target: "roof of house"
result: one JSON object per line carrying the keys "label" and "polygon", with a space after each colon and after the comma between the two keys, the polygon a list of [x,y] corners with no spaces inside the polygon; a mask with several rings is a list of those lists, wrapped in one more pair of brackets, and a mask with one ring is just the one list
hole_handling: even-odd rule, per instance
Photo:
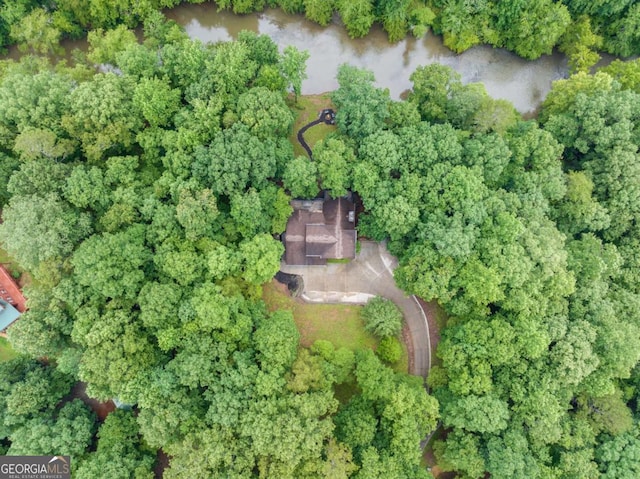
{"label": "roof of house", "polygon": [[0,300],[0,331],[3,331],[9,326],[17,319],[20,317],[20,312],[7,302],[3,300]]}
{"label": "roof of house", "polygon": [[357,235],[353,222],[349,221],[349,212],[355,211],[354,203],[344,198],[334,200],[292,201],[293,213],[288,222],[285,237],[285,263],[295,265],[325,265],[328,259],[355,258],[356,241]]}
{"label": "roof of house", "polygon": [[0,264],[0,299],[12,305],[20,312],[24,312],[26,309],[26,300],[17,284],[8,271]]}

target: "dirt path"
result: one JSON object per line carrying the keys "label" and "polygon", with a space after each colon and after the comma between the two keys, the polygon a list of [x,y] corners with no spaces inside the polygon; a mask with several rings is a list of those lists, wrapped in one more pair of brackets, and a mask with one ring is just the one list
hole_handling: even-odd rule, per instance
{"label": "dirt path", "polygon": [[116,409],[115,404],[110,400],[105,402],[101,402],[96,399],[89,397],[86,392],[86,383],[81,382],[77,382],[73,387],[69,395],[66,396],[62,401],[70,401],[74,399],[79,399],[85,403],[90,409],[96,413],[100,421],[104,421],[108,414]]}
{"label": "dirt path", "polygon": [[370,298],[378,295],[392,300],[403,312],[408,332],[406,336],[411,341],[407,348],[410,352],[410,374],[426,377],[431,366],[431,348],[428,322],[426,315],[415,296],[408,296],[396,286],[393,276],[393,271],[397,266],[397,260],[389,254],[384,245],[370,241],[361,241],[361,250],[356,259],[346,264],[329,264],[325,266],[293,266],[282,264],[281,268],[283,272],[301,275],[304,279],[305,288],[302,298],[310,302],[345,303],[366,303]]}
{"label": "dirt path", "polygon": [[430,339],[431,361],[431,365],[439,364],[440,360],[436,356],[436,352],[437,346],[440,340],[440,327],[436,320],[438,314],[442,314],[437,311],[438,306],[433,302],[426,302],[422,299],[418,297],[417,299],[426,315],[428,324]]}

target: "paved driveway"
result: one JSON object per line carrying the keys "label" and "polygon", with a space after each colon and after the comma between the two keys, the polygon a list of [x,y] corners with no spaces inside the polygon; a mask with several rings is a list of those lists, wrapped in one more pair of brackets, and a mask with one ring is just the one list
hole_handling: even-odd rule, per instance
{"label": "paved driveway", "polygon": [[425,314],[415,297],[407,295],[397,287],[393,278],[393,271],[397,266],[397,259],[390,255],[383,244],[369,241],[361,241],[361,250],[356,259],[346,264],[329,264],[325,266],[293,266],[282,263],[281,268],[283,272],[301,275],[304,279],[304,290],[302,298],[309,302],[344,303],[365,303],[371,298],[377,295],[390,299],[403,311],[405,321],[410,331],[413,350],[413,370],[409,372],[425,378],[430,368],[430,346],[428,326]]}

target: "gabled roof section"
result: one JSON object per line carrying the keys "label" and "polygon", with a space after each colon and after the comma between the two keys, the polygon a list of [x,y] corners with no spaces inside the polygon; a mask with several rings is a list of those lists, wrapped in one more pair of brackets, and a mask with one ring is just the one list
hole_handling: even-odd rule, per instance
{"label": "gabled roof section", "polygon": [[322,201],[324,200],[303,201],[295,200],[291,202],[294,211],[288,222],[285,237],[285,263],[293,265],[325,265],[328,259],[334,259],[355,258],[355,254],[357,233],[354,227],[355,209],[354,203],[344,198]]}
{"label": "gabled roof section", "polygon": [[0,331],[3,331],[9,326],[16,320],[21,316],[20,312],[7,302],[0,299]]}
{"label": "gabled roof section", "polygon": [[26,310],[26,301],[16,282],[5,268],[0,264],[0,299],[10,304],[22,313]]}
{"label": "gabled roof section", "polygon": [[306,255],[308,257],[319,257],[325,259],[334,257],[338,240],[335,229],[324,224],[307,224],[305,237]]}

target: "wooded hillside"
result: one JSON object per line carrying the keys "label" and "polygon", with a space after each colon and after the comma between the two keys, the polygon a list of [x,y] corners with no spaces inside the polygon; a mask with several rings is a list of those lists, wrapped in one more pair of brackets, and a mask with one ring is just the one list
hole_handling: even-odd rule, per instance
{"label": "wooded hillside", "polygon": [[[71,66],[32,56],[2,63],[0,82],[0,242],[34,278],[26,292],[29,310],[8,332],[12,345],[25,356],[0,365],[0,450],[9,454],[72,454],[75,478],[151,477],[158,448],[171,457],[165,477],[422,478],[431,476],[421,462],[420,442],[441,419],[447,438],[434,446],[440,467],[470,477],[515,478],[634,478],[638,476],[640,370],[639,191],[640,62],[615,62],[593,76],[582,72],[555,84],[537,120],[524,121],[507,101],[491,99],[480,84],[463,85],[455,71],[438,64],[418,68],[412,76],[413,88],[406,101],[393,101],[368,72],[344,64],[338,73],[339,88],[332,94],[338,130],[314,146],[314,164],[294,156],[289,137],[306,56],[292,47],[280,52],[270,38],[243,31],[237,41],[207,45],[189,39],[179,27],[155,12],[145,18],[143,43],[125,26],[89,32],[90,50]],[[372,350],[351,351],[320,340],[307,349],[299,347],[299,334],[289,310],[269,312],[261,297],[261,286],[276,274],[284,247],[275,237],[285,229],[291,195],[312,198],[321,188],[338,197],[350,189],[359,193],[365,209],[359,220],[359,234],[385,241],[400,261],[395,280],[406,292],[439,302],[449,315],[437,353],[441,363],[429,373],[430,397],[419,379],[391,371]],[[81,402],[63,399],[77,380],[87,382],[90,396],[128,403],[135,409],[113,413],[101,424]],[[383,329],[397,333],[397,320],[393,318]],[[97,15],[98,1],[84,15]]]}

